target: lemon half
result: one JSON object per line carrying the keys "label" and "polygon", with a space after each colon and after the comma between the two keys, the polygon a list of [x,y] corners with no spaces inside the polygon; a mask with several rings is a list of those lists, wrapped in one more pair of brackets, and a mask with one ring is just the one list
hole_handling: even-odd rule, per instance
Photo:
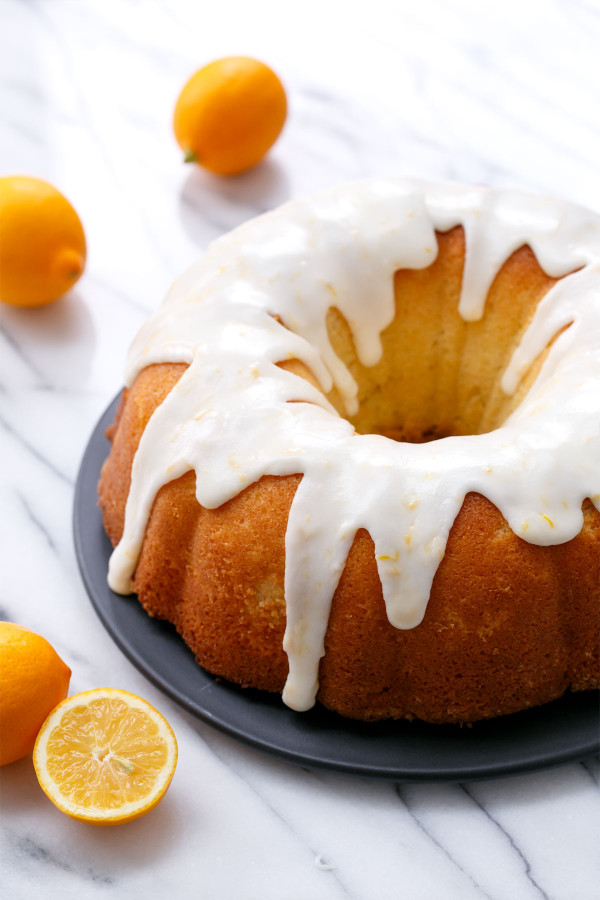
{"label": "lemon half", "polygon": [[58,705],[47,718],[39,733],[34,747],[33,762],[40,785],[53,804],[67,815],[80,821],[101,825],[120,824],[134,820],[150,811],[159,803],[169,787],[177,762],[177,743],[174,733],[165,718],[145,700],[126,691],[109,688],[101,688],[72,695]]}

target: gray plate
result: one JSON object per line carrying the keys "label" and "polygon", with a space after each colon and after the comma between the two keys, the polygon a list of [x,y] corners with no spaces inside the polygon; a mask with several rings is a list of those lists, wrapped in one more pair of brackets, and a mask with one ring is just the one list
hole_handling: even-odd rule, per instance
{"label": "gray plate", "polygon": [[74,530],[75,548],[83,580],[99,618],[125,655],[159,688],[193,714],[214,727],[257,748],[298,764],[409,782],[476,780],[516,774],[577,761],[597,753],[600,748],[600,705],[597,691],[566,695],[559,701],[525,712],[477,723],[473,727],[435,726],[417,722],[360,723],[348,720],[319,706],[301,715],[285,707],[279,697],[219,681],[201,669],[173,627],[148,616],[134,597],[124,598],[113,593],[105,583],[111,547],[103,529],[96,491],[100,470],[110,448],[103,432],[114,419],[117,397],[101,418],[92,435],[80,467],[74,501]]}

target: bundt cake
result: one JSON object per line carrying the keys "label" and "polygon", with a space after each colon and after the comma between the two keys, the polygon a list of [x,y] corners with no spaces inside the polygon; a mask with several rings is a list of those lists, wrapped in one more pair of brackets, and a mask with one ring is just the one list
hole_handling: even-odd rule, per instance
{"label": "bundt cake", "polygon": [[98,492],[106,529],[114,547],[108,582],[118,594],[135,592],[149,614],[172,622],[204,668],[235,683],[283,693],[284,702],[301,712],[318,701],[346,716],[366,720],[415,717],[434,723],[467,722],[513,712],[600,684],[600,218],[578,207],[514,192],[410,181],[370,181],[342,187],[261,216],[221,238],[172,288],[162,308],[144,325],[129,354],[126,382]]}

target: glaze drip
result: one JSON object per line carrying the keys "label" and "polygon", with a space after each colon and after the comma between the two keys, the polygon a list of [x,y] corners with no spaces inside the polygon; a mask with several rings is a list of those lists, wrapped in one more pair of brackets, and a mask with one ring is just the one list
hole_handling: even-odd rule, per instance
{"label": "glaze drip", "polygon": [[[215,509],[264,475],[303,474],[290,511],[286,535],[285,591],[287,622],[284,645],[290,664],[283,700],[295,710],[308,709],[314,702],[331,601],[356,532],[364,527],[372,536],[389,621],[397,628],[413,628],[423,619],[434,575],[444,554],[448,534],[467,493],[477,491],[498,506],[514,533],[532,543],[550,545],[570,540],[582,529],[582,503],[587,496],[600,508],[600,219],[579,207],[523,194],[408,181],[366,181],[291,203],[250,222],[213,243],[206,255],[174,284],[161,309],[145,324],[131,348],[127,368],[128,385],[147,364],[184,361],[189,367],[148,423],[134,461],[123,537],[110,559],[109,584],[118,593],[128,593],[155,495],[163,485],[190,470],[196,471],[196,497],[202,506]],[[357,384],[330,344],[326,322],[328,308],[336,306],[349,324],[360,361],[370,367],[382,357],[381,333],[395,316],[393,277],[397,269],[429,267],[438,253],[435,233],[460,225],[465,229],[466,255],[459,312],[466,321],[481,319],[490,285],[503,263],[518,248],[528,243],[547,275],[561,278],[542,300],[502,379],[502,390],[512,395],[532,363],[563,327],[526,398],[501,427],[487,434],[446,438],[423,445],[400,443],[374,434],[358,435],[324,397],[335,385],[350,416],[357,411]],[[315,376],[322,391],[276,364],[290,358],[302,360]]]}

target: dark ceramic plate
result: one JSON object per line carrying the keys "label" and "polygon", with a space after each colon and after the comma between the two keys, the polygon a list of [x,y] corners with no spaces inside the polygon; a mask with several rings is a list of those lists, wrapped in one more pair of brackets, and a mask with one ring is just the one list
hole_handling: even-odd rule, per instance
{"label": "dark ceramic plate", "polygon": [[259,749],[298,764],[403,781],[463,781],[511,775],[577,761],[598,752],[600,748],[600,705],[597,691],[568,695],[556,702],[531,710],[466,727],[429,725],[418,722],[394,722],[366,724],[345,719],[318,706],[308,713],[298,714],[284,706],[279,697],[221,682],[201,669],[172,626],[149,617],[134,597],[122,598],[107,587],[106,574],[111,547],[103,529],[96,492],[100,469],[110,447],[103,433],[114,417],[117,399],[107,409],[92,434],[78,474],[74,505],[74,534],[76,553],[84,582],[98,616],[121,650],[150,680],[191,713],[224,732]]}

